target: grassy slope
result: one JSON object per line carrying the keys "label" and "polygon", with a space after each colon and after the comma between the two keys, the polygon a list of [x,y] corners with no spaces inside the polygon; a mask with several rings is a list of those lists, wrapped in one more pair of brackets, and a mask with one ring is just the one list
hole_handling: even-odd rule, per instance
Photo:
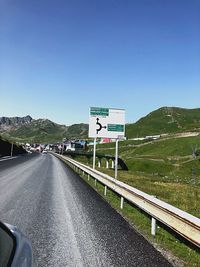
{"label": "grassy slope", "polygon": [[85,124],[82,123],[78,124],[74,124],[68,127],[66,134],[66,137],[69,138],[87,138],[88,136],[88,128],[89,128],[88,124]]}
{"label": "grassy slope", "polygon": [[200,109],[187,109],[172,107],[174,108],[164,107],[152,112],[143,118],[141,118],[137,123],[131,124],[126,125],[126,136],[129,138],[134,138],[132,137],[151,135],[167,133],[172,133],[188,131],[194,131],[200,128]]}
{"label": "grassy slope", "polygon": [[[119,171],[119,179],[148,193],[153,195],[157,195],[159,198],[172,204],[200,218],[200,210],[198,204],[200,201],[200,158],[192,158],[192,150],[191,146],[196,144],[200,148],[200,136],[195,137],[173,138],[166,140],[155,141],[139,146],[131,146],[131,141],[119,142],[119,156],[124,159],[129,169],[129,172]],[[114,155],[115,151],[114,144],[97,145],[98,153],[102,153]],[[114,175],[113,170],[108,170],[109,174]]]}

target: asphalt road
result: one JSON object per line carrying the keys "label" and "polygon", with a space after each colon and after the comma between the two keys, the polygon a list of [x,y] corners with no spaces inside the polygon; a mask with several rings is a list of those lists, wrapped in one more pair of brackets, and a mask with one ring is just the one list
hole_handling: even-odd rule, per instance
{"label": "asphalt road", "polygon": [[61,267],[69,266],[73,267],[86,266],[133,266],[152,267],[171,266],[142,236],[138,235],[120,215],[114,210],[91,188],[75,173],[58,159],[51,155],[47,154],[25,155],[12,160],[0,162],[0,220],[17,226],[30,240],[32,244],[34,257],[36,266]]}

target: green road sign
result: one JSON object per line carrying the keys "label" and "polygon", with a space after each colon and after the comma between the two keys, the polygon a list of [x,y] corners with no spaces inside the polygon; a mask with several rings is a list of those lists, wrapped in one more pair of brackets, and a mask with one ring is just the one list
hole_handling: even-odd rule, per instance
{"label": "green road sign", "polygon": [[109,116],[109,109],[107,108],[101,108],[95,107],[91,107],[90,110],[90,115],[93,116]]}
{"label": "green road sign", "polygon": [[107,126],[107,130],[110,131],[111,131],[114,132],[112,131],[117,132],[124,132],[124,125],[118,124],[108,124]]}

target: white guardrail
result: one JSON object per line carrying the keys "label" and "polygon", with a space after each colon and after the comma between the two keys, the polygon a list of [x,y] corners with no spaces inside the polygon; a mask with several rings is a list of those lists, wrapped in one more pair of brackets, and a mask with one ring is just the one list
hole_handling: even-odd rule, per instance
{"label": "white guardrail", "polygon": [[108,175],[102,173],[87,166],[72,159],[71,158],[53,153],[56,156],[65,162],[72,167],[77,171],[81,171],[88,174],[88,180],[90,176],[94,178],[96,183],[97,180],[105,186],[104,194],[106,195],[107,187],[111,189],[121,196],[121,208],[123,208],[124,199],[126,199],[147,213],[152,217],[152,234],[155,235],[156,225],[156,220],[158,220],[195,245],[200,248],[200,219],[167,203],[128,185],[113,178]]}

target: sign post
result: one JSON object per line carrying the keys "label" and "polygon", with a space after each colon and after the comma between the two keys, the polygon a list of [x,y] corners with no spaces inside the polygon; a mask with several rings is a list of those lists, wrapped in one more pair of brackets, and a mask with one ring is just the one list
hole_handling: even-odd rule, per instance
{"label": "sign post", "polygon": [[118,164],[118,143],[119,139],[117,137],[116,141],[116,145],[115,158],[115,179],[117,179]]}
{"label": "sign post", "polygon": [[118,144],[119,138],[123,138],[125,134],[125,110],[123,109],[106,108],[98,107],[90,107],[89,126],[89,137],[94,139],[93,161],[93,169],[95,169],[96,147],[96,138],[105,138],[116,139],[116,143],[115,164],[115,178],[117,179],[118,157]]}
{"label": "sign post", "polygon": [[93,169],[95,169],[95,165],[96,155],[96,138],[94,138],[94,142],[93,155]]}

